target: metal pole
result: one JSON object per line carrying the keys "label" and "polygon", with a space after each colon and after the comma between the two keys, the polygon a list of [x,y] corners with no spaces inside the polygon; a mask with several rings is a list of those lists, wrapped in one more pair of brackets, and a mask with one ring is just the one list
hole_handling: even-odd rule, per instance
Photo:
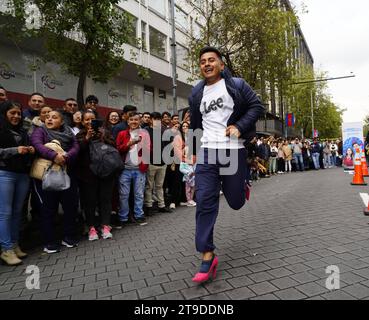
{"label": "metal pole", "polygon": [[177,114],[177,63],[176,42],[176,37],[175,33],[176,29],[175,22],[175,0],[170,0],[171,6],[171,14],[172,34],[172,41],[171,45],[172,49],[172,71],[173,91],[173,114]]}
{"label": "metal pole", "polygon": [[314,109],[313,111],[314,105],[313,94],[313,90],[311,90],[311,105],[312,121],[312,138],[314,139],[315,128],[314,119]]}

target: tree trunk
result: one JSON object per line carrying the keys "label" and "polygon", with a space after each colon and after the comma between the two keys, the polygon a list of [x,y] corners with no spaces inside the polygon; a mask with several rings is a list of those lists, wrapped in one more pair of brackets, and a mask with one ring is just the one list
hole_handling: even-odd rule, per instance
{"label": "tree trunk", "polygon": [[78,83],[77,92],[77,101],[79,108],[79,110],[83,110],[84,104],[84,89],[86,81],[86,74],[85,67],[83,67],[80,74]]}

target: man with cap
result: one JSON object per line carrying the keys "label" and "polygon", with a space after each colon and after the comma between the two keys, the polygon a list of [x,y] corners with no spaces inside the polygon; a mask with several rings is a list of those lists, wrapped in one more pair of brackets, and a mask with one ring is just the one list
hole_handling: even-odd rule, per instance
{"label": "man with cap", "polygon": [[87,111],[91,111],[95,114],[96,118],[100,118],[99,117],[97,110],[97,107],[99,102],[98,98],[94,95],[89,95],[85,100],[85,110]]}

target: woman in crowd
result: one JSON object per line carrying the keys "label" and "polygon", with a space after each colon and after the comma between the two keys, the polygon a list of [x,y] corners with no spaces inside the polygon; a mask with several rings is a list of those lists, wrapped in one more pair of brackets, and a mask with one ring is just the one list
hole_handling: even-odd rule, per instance
{"label": "woman in crowd", "polygon": [[109,129],[111,132],[113,128],[120,123],[120,117],[118,112],[116,111],[112,111],[110,112],[109,112],[105,120],[105,125],[104,123],[105,128]]}
{"label": "woman in crowd", "polygon": [[40,115],[35,117],[34,118],[32,121],[32,126],[33,124],[34,128],[36,127],[40,127],[45,123],[46,117],[53,109],[52,108],[48,106],[44,106],[40,111]]}
{"label": "woman in crowd", "polygon": [[291,173],[292,171],[292,163],[291,165],[292,157],[292,150],[290,146],[288,141],[286,139],[283,144],[282,149],[284,154],[285,168],[285,172],[288,173],[288,172]]}
{"label": "woman in crowd", "polygon": [[271,144],[271,149],[269,170],[270,170],[270,174],[275,175],[277,172],[277,163],[278,151],[277,142],[275,141],[274,140]]}
{"label": "woman in crowd", "polygon": [[278,174],[283,174],[285,169],[285,156],[283,150],[283,142],[281,141],[279,142],[278,143],[278,161],[277,159],[278,165]]}
{"label": "woman in crowd", "polygon": [[[47,191],[42,189],[42,181],[34,179],[35,188],[41,202],[41,232],[45,246],[43,251],[50,254],[60,251],[60,247],[56,240],[54,228],[54,219],[59,207],[60,202],[64,212],[64,237],[62,243],[66,247],[71,248],[78,245],[75,237],[76,227],[76,219],[78,207],[78,192],[77,183],[73,168],[74,163],[79,151],[79,145],[70,127],[64,125],[63,115],[57,111],[52,111],[46,116],[45,126],[35,129],[31,137],[31,142],[40,157],[49,160],[62,167],[67,166],[68,175],[70,176],[71,183],[70,188],[64,191]],[[64,152],[57,152],[46,147],[45,144],[53,140],[59,141]]]}
{"label": "woman in crowd", "polygon": [[[83,129],[77,135],[77,140],[80,146],[80,151],[77,164],[77,173],[79,181],[81,200],[84,210],[86,218],[86,222],[89,230],[88,237],[89,241],[99,240],[97,226],[101,231],[101,235],[103,239],[112,239],[111,226],[112,196],[114,183],[117,175],[113,174],[105,178],[100,178],[91,171],[90,166],[91,162],[90,153],[90,145],[96,141],[100,141],[116,147],[110,131],[102,127],[97,132],[91,125],[92,121],[97,119],[93,112],[85,112],[82,116]],[[95,222],[95,213],[98,207],[100,220],[99,222]]]}
{"label": "woman in crowd", "polygon": [[82,123],[82,112],[80,111],[78,111],[73,114],[73,121],[72,130],[75,135],[77,135],[82,128],[83,128]]}
{"label": "woman in crowd", "polygon": [[24,258],[28,255],[23,252],[18,245],[20,224],[23,205],[29,189],[29,172],[32,160],[32,156],[35,152],[34,148],[29,144],[29,139],[26,131],[22,129],[22,110],[19,104],[12,101],[5,101],[0,106],[0,243],[2,250],[0,258],[8,265],[17,265],[23,263],[19,258]]}

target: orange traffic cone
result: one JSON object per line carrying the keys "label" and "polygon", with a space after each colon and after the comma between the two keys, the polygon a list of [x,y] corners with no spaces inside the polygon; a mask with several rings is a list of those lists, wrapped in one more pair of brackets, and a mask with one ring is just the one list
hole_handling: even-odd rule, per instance
{"label": "orange traffic cone", "polygon": [[363,151],[361,154],[361,159],[362,167],[363,177],[369,177],[369,173],[367,164],[365,154]]}
{"label": "orange traffic cone", "polygon": [[368,184],[364,182],[363,176],[362,167],[360,155],[360,152],[356,152],[355,157],[355,172],[353,180],[354,181],[350,184],[353,185],[361,186],[365,186]]}

